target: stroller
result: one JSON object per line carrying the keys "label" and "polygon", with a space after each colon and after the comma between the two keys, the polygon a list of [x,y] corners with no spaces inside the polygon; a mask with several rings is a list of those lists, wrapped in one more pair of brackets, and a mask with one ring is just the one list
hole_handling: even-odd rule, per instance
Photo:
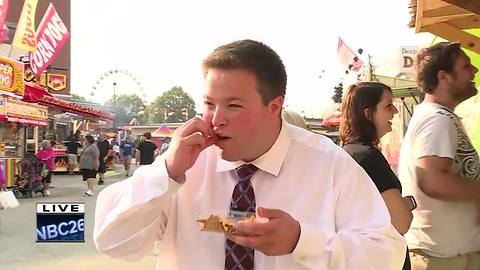
{"label": "stroller", "polygon": [[40,159],[33,154],[27,153],[24,158],[20,160],[17,164],[17,176],[15,181],[15,185],[13,191],[17,199],[20,195],[25,198],[31,198],[38,193],[42,194],[44,197],[44,187],[42,181],[42,170],[45,165]]}

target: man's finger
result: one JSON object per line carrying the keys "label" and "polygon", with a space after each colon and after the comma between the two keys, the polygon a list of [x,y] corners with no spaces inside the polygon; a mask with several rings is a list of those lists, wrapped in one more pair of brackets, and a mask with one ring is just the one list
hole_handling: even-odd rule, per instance
{"label": "man's finger", "polygon": [[190,135],[196,132],[200,132],[205,138],[211,137],[213,132],[208,126],[205,121],[199,118],[194,118],[187,122],[181,131],[179,135],[182,137],[185,137]]}
{"label": "man's finger", "polygon": [[273,218],[278,218],[283,217],[287,214],[283,211],[278,209],[272,209],[261,207],[257,207],[257,214],[261,217],[270,219]]}
{"label": "man's finger", "polygon": [[206,140],[200,132],[196,132],[182,139],[183,145],[190,146],[198,146],[203,149],[205,148],[206,144]]}
{"label": "man's finger", "polygon": [[256,223],[242,222],[238,222],[234,224],[234,229],[238,231],[243,235],[256,236],[262,235],[267,229],[268,224],[262,223]]}
{"label": "man's finger", "polygon": [[228,234],[227,233],[226,238],[240,245],[248,247],[255,249],[257,249],[260,247],[261,243],[261,238],[257,236],[246,236],[238,235]]}

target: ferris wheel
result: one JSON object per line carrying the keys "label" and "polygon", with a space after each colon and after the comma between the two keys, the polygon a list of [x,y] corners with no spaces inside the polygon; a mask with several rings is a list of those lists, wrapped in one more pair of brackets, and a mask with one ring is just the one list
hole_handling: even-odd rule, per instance
{"label": "ferris wheel", "polygon": [[90,94],[90,99],[95,102],[104,103],[109,100],[113,96],[126,95],[137,94],[140,98],[144,99],[145,95],[143,86],[140,80],[131,72],[125,69],[111,69],[99,76],[91,90]]}

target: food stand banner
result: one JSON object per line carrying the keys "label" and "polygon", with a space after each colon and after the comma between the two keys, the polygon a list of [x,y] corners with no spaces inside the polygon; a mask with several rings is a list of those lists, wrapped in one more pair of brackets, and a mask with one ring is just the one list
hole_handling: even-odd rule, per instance
{"label": "food stand banner", "polygon": [[10,59],[0,56],[0,90],[14,93],[19,95],[23,95],[24,91],[24,67],[23,63]]}
{"label": "food stand banner", "polygon": [[54,91],[60,91],[66,88],[67,84],[67,76],[63,74],[56,74],[48,73],[46,77],[47,77],[47,84],[49,88],[50,89]]}
{"label": "food stand banner", "polygon": [[8,28],[5,24],[6,19],[8,10],[9,0],[0,0],[0,43],[4,43],[3,42],[6,38],[7,37],[9,32]]}
{"label": "food stand banner", "polygon": [[0,119],[8,121],[13,122],[31,125],[44,126],[48,126],[48,111],[47,107],[39,105],[26,103],[24,102],[10,99],[2,98],[0,101]]}
{"label": "food stand banner", "polygon": [[69,37],[69,32],[67,28],[56,11],[51,2],[38,27],[36,34],[37,34],[37,51],[34,53],[29,52],[29,59],[32,71],[35,73],[37,78],[39,78],[43,71],[53,62],[66,41]]}
{"label": "food stand banner", "polygon": [[14,46],[23,49],[23,50],[32,52],[36,51],[37,45],[34,22],[35,24],[35,16],[38,0],[25,0],[21,15],[19,19],[15,35],[12,44]]}

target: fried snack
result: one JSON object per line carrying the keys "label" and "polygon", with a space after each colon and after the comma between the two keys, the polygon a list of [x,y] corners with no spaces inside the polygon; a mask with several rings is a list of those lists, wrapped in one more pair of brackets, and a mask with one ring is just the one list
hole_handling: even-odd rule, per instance
{"label": "fried snack", "polygon": [[203,231],[215,232],[231,234],[239,233],[234,229],[233,224],[236,222],[242,222],[246,223],[255,222],[255,216],[253,215],[243,219],[237,221],[233,221],[229,219],[225,218],[222,218],[217,215],[216,215],[211,214],[207,219],[198,219],[197,222],[199,222],[201,226],[198,230]]}

